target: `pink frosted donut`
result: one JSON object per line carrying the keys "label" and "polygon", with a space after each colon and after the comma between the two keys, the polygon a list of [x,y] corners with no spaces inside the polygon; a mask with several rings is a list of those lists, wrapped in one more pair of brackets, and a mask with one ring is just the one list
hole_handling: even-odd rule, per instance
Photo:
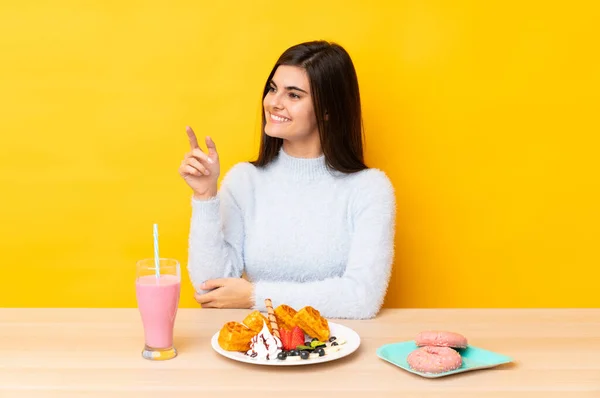
{"label": "pink frosted donut", "polygon": [[457,369],[462,365],[462,359],[459,353],[450,347],[442,347],[427,346],[418,348],[410,353],[407,358],[407,362],[411,368],[417,371],[428,373],[441,373]]}
{"label": "pink frosted donut", "polygon": [[467,347],[467,339],[462,335],[457,333],[444,331],[424,331],[419,333],[415,339],[416,346],[433,346],[442,347],[465,348]]}

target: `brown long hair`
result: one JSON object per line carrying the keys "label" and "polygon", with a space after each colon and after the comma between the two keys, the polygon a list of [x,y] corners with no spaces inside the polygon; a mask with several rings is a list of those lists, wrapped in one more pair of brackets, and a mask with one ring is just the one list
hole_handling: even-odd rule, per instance
{"label": "brown long hair", "polygon": [[[296,66],[305,69],[308,75],[321,145],[326,163],[329,167],[340,172],[349,173],[357,172],[367,168],[364,162],[363,149],[363,128],[358,80],[352,60],[346,50],[337,44],[324,41],[311,41],[292,46],[280,56],[268,77],[263,92],[263,99],[268,93],[271,81],[279,65]],[[261,140],[258,158],[251,163],[258,167],[264,167],[276,158],[283,143],[283,139],[268,136],[265,132],[266,119],[263,106]]]}

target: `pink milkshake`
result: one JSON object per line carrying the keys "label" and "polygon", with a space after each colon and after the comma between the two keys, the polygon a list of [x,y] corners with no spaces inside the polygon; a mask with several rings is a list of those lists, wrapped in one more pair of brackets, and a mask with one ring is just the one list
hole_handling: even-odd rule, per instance
{"label": "pink milkshake", "polygon": [[136,280],[136,294],[138,306],[144,328],[145,346],[142,354],[144,358],[155,360],[170,359],[178,355],[173,345],[173,337],[174,325],[178,307],[180,294],[180,285],[179,264],[169,267],[167,262],[176,260],[161,259],[160,276],[156,277],[154,264],[138,265],[138,276]]}

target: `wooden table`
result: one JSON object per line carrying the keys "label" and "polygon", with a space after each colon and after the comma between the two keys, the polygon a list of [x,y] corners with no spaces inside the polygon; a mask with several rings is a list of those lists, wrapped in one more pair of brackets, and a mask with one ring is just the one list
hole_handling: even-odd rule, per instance
{"label": "wooden table", "polygon": [[[220,356],[210,347],[210,338],[227,320],[241,321],[248,311],[236,310],[180,309],[175,328],[175,341],[180,355],[171,361],[151,362],[140,357],[143,340],[143,333],[137,309],[0,309],[0,397],[145,397],[183,397],[234,396],[246,398],[259,397],[323,397],[342,392],[344,396],[393,397],[544,397],[588,397],[600,398],[600,309],[554,310],[430,310],[384,309],[376,319],[365,321],[336,321],[357,330],[362,340],[360,349],[346,358],[313,366],[275,367],[244,364]],[[374,353],[381,344],[409,340],[420,330],[439,328],[461,332],[469,338],[471,344],[513,357],[516,362],[491,369],[474,371],[436,379],[426,379],[405,371],[378,358]]]}

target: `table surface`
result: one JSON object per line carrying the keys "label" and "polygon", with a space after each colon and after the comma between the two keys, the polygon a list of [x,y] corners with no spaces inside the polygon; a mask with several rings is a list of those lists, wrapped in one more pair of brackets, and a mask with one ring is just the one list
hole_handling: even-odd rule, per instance
{"label": "table surface", "polygon": [[[335,361],[308,366],[261,366],[237,362],[217,354],[211,347],[210,340],[226,321],[242,321],[249,310],[179,309],[175,326],[175,344],[180,354],[174,360],[155,362],[142,359],[143,330],[137,309],[30,309],[0,308],[0,397],[189,397],[200,398],[199,393],[214,393],[218,396],[259,397],[320,397],[342,392],[344,396],[403,397],[589,397],[600,398],[600,309],[385,309],[373,320],[332,320],[355,330],[361,336],[361,347],[351,355]],[[464,334],[472,345],[509,356],[514,362],[489,369],[478,370],[435,379],[422,378],[376,357],[376,349],[381,345],[413,339],[418,331],[430,329],[452,330]]]}

